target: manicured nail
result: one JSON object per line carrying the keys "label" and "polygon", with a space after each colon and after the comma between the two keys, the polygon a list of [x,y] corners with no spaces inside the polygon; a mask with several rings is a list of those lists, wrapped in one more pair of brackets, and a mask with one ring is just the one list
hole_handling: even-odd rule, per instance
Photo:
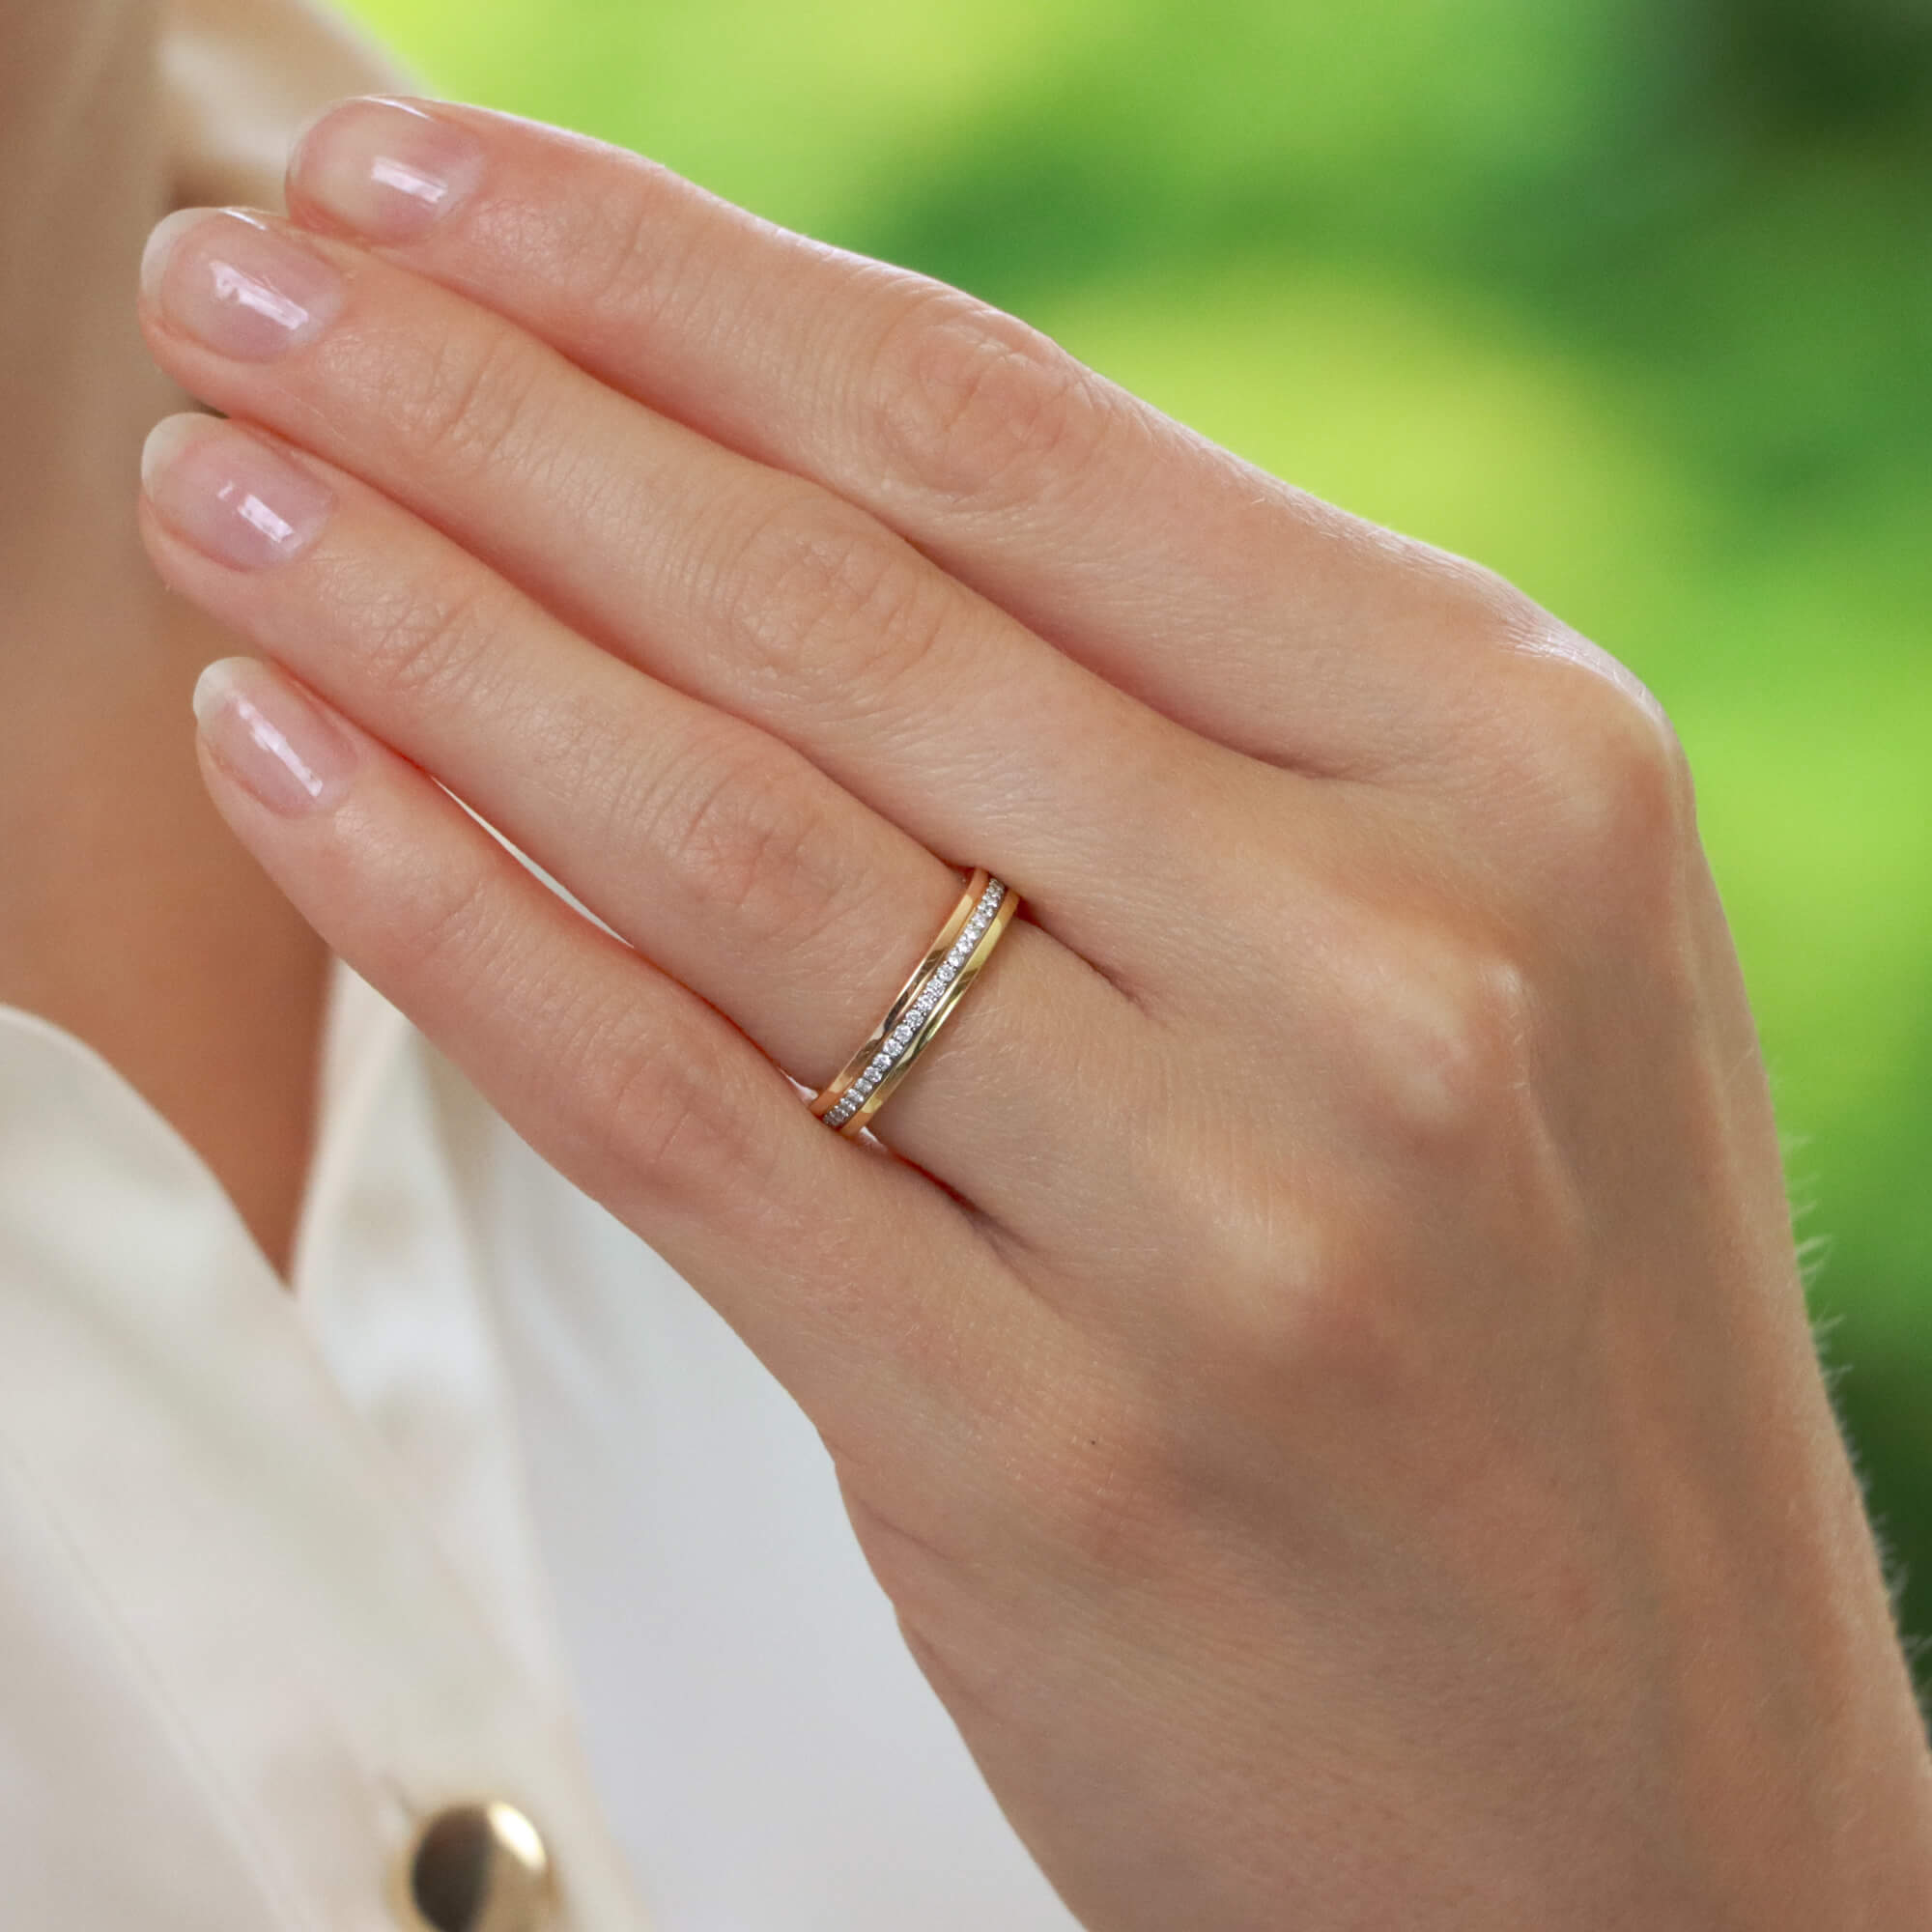
{"label": "manicured nail", "polygon": [[474,187],[483,171],[482,144],[466,129],[409,104],[379,98],[361,98],[330,107],[297,140],[287,174],[290,204],[304,199],[349,229],[378,241],[404,242],[423,234]]}
{"label": "manicured nail", "polygon": [[217,353],[242,360],[267,361],[320,333],[340,307],[345,284],[334,267],[246,211],[187,209],[167,215],[153,229],[143,255],[140,286],[169,323]]}
{"label": "manicured nail", "polygon": [[157,517],[172,532],[220,563],[250,570],[293,559],[313,544],[334,507],[335,496],[330,487],[251,432],[209,416],[190,412],[165,417],[149,432],[141,461],[143,488]]}
{"label": "manicured nail", "polygon": [[200,673],[191,698],[201,739],[216,762],[261,803],[281,815],[292,816],[328,810],[343,797],[361,759],[356,747],[344,731],[285,678],[260,661],[229,657],[210,663]]}

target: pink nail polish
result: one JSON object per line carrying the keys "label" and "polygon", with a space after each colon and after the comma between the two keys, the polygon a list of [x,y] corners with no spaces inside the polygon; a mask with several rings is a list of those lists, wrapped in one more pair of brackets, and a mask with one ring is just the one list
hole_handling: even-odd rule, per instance
{"label": "pink nail polish", "polygon": [[163,418],[150,433],[142,452],[142,485],[157,517],[172,532],[215,560],[238,569],[252,570],[294,559],[309,548],[326,524],[334,505],[334,493],[325,482],[248,431],[206,415],[185,413]]}
{"label": "pink nail polish", "polygon": [[353,231],[378,241],[400,242],[415,239],[440,220],[477,185],[483,170],[483,146],[469,130],[410,104],[372,97],[332,106],[299,137],[291,158],[288,179],[291,207],[303,200]]}
{"label": "pink nail polish", "polygon": [[270,360],[320,334],[341,306],[345,285],[333,265],[243,211],[189,209],[165,216],[150,234],[141,268],[141,289],[170,324],[218,354],[248,361]]}
{"label": "pink nail polish", "polygon": [[282,816],[296,816],[328,810],[340,801],[360,762],[357,749],[346,733],[287,679],[263,663],[245,657],[212,661],[198,676],[192,701],[200,736],[214,760],[258,801]]}

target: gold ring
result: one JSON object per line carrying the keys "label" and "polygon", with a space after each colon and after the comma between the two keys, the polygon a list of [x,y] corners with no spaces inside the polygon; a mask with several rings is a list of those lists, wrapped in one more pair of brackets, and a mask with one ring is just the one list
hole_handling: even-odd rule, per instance
{"label": "gold ring", "polygon": [[840,1132],[856,1138],[935,1036],[985,964],[1018,908],[1018,895],[981,867],[975,873],[921,963],[904,983],[878,1027],[827,1086],[810,1103],[813,1114]]}

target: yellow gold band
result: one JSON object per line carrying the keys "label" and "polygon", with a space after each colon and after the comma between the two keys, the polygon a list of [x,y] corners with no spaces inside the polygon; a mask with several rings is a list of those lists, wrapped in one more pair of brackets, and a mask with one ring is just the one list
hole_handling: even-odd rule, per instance
{"label": "yellow gold band", "polygon": [[919,966],[907,980],[873,1034],[810,1103],[812,1113],[842,1133],[857,1137],[937,1033],[987,961],[1018,908],[1018,895],[979,867]]}

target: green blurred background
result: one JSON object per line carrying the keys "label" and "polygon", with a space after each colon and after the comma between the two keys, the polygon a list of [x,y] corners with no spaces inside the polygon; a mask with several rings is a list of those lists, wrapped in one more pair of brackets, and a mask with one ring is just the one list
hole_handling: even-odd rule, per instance
{"label": "green blurred background", "polygon": [[1701,821],[1739,943],[1771,1066],[1824,1353],[1884,1544],[1904,1577],[1907,1632],[1932,1634],[1932,0],[352,0],[436,92],[505,106],[626,143],[786,225],[937,273],[1030,319],[1112,376],[1249,457],[1345,506],[1491,563],[1632,665],[1670,707],[1698,774]]}

